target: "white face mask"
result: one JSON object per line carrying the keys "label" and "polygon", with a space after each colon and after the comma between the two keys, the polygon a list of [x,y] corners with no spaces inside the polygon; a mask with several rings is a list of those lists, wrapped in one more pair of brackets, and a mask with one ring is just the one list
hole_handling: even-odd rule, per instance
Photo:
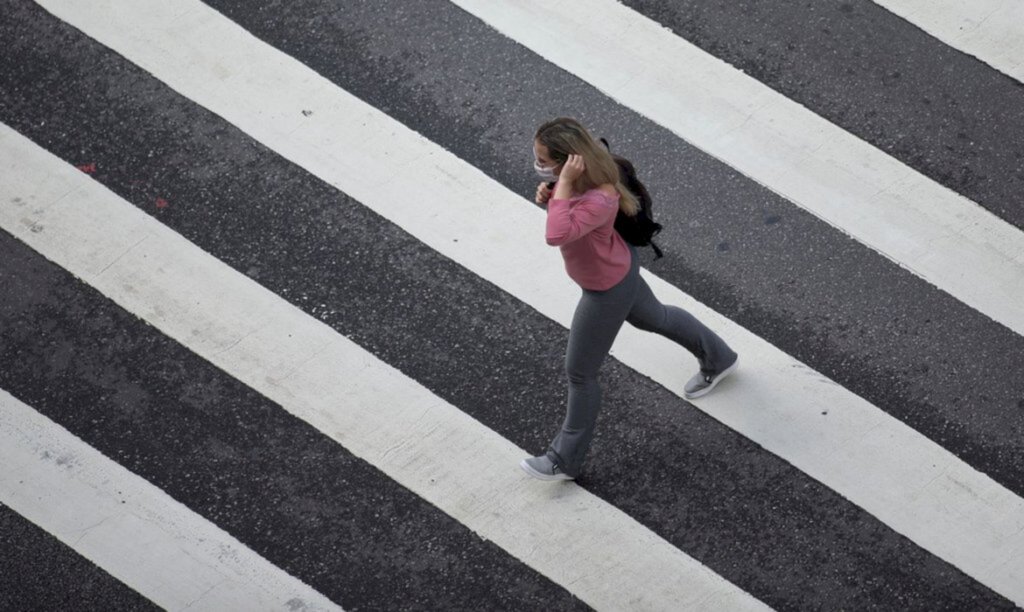
{"label": "white face mask", "polygon": [[556,181],[558,177],[555,173],[553,167],[546,167],[541,165],[539,161],[535,160],[534,164],[534,168],[537,174],[543,181],[550,182]]}

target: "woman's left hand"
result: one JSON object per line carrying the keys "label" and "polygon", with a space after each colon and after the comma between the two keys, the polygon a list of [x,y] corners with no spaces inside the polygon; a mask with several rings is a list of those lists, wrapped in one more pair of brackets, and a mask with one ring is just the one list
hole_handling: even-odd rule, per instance
{"label": "woman's left hand", "polygon": [[567,160],[564,164],[559,174],[559,180],[570,184],[582,175],[585,170],[585,164],[582,155],[570,154]]}
{"label": "woman's left hand", "polygon": [[538,185],[535,197],[535,203],[541,206],[545,206],[550,198],[552,193],[552,189],[546,182],[542,182]]}

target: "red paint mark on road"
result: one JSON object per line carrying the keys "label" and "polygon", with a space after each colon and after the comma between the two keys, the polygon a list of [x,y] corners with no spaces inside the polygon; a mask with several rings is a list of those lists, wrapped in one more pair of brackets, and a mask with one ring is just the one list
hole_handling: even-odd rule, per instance
{"label": "red paint mark on road", "polygon": [[169,205],[168,201],[162,198],[157,198],[156,201],[156,207],[159,209],[163,209],[168,207]]}
{"label": "red paint mark on road", "polygon": [[87,164],[77,165],[76,168],[81,171],[88,174],[92,174],[96,172],[96,163],[89,163]]}

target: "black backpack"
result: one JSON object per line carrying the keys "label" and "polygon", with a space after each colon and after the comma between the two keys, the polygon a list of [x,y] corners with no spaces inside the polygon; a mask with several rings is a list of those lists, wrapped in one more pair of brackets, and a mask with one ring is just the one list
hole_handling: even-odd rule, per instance
{"label": "black backpack", "polygon": [[[653,241],[653,237],[661,231],[663,226],[653,221],[652,202],[649,192],[637,177],[633,164],[625,158],[612,154],[613,159],[619,167],[620,175],[620,181],[637,199],[640,207],[636,215],[631,217],[619,210],[615,221],[614,227],[625,241],[636,246],[651,246],[655,253],[655,259],[661,258],[663,254],[661,250]],[[610,152],[610,145],[605,138],[599,139]]]}

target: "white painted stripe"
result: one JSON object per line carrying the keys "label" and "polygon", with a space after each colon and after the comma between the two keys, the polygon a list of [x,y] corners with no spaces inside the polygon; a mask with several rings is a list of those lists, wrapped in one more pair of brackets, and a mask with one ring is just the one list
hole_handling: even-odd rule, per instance
{"label": "white painted stripe", "polygon": [[128,471],[4,390],[0,390],[0,497],[0,501],[159,606],[172,610],[276,610],[289,611],[341,609],[316,591],[277,568],[212,523],[199,516],[144,479]]}
{"label": "white painted stripe", "polygon": [[658,24],[612,0],[522,0],[515,2],[494,2],[490,0],[452,0],[456,4],[553,63],[587,81],[611,97],[632,108],[998,322],[1024,336],[1024,234],[966,198],[937,183],[734,68],[676,36]]}
{"label": "white painted stripe", "polygon": [[1018,81],[1024,82],[1024,0],[873,0],[879,5],[910,22],[950,46],[977,58]]}
{"label": "white painted stripe", "polygon": [[[443,254],[568,327],[578,292],[564,274],[559,253],[543,244],[543,213],[470,165],[334,85],[295,60],[262,43],[225,18],[202,5],[182,0],[171,9],[154,0],[83,6],[69,0],[48,0],[43,5],[202,105],[216,112],[277,152],[359,200]],[[832,488],[928,550],[1018,603],[1024,602],[1024,571],[1017,560],[1024,551],[1024,501],[904,424],[647,272],[646,277],[661,300],[684,307],[723,335],[745,360],[739,374],[699,403],[708,413]],[[677,392],[695,362],[669,341],[625,327],[613,351],[621,361]],[[220,347],[242,336],[216,339]],[[821,416],[821,406],[829,407],[828,418]]]}
{"label": "white painted stripe", "polygon": [[21,203],[0,205],[0,226],[201,356],[306,421],[456,519],[597,608],[614,610],[765,609],[762,604],[610,505],[575,485],[553,486],[525,478],[517,464],[527,453],[321,323],[203,251],[90,179],[4,126],[0,131],[0,191],[9,199],[20,197]]}

